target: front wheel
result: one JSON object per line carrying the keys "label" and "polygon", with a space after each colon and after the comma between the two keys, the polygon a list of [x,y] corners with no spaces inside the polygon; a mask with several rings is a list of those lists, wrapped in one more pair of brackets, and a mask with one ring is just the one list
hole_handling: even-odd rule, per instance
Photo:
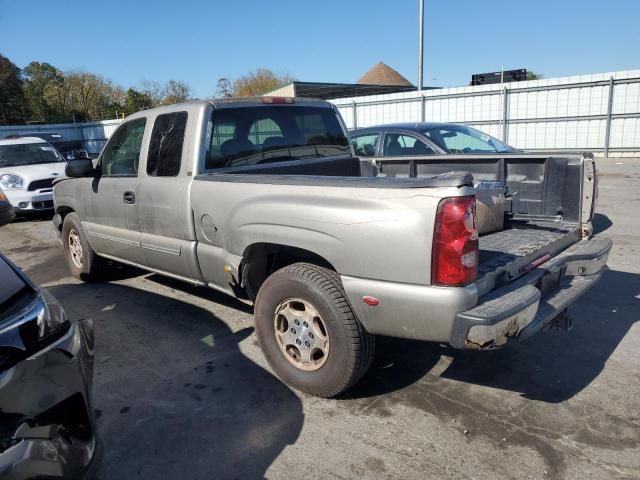
{"label": "front wheel", "polygon": [[367,332],[355,316],[348,301],[339,277],[334,271],[306,263],[296,263],[275,272],[264,282],[257,296],[255,312],[256,332],[266,358],[277,375],[288,385],[304,392],[321,397],[333,397],[346,390],[356,383],[368,369],[373,358],[374,348],[374,337]]}
{"label": "front wheel", "polygon": [[70,272],[74,277],[84,281],[96,281],[101,279],[104,273],[106,261],[96,254],[88,242],[81,224],[79,216],[75,213],[69,213],[64,220],[62,230],[62,239],[65,256]]}

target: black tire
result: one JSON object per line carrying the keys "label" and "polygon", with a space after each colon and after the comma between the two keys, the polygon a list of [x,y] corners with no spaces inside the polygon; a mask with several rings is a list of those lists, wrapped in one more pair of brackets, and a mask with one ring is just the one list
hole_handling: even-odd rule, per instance
{"label": "black tire", "polygon": [[[79,216],[75,213],[69,213],[64,220],[62,230],[62,240],[65,256],[70,272],[76,278],[88,282],[100,281],[104,276],[107,262],[96,254],[90,245],[81,224]],[[81,249],[81,263],[79,266],[72,256],[70,244],[70,235],[76,233]]]}
{"label": "black tire", "polygon": [[[371,365],[375,348],[375,337],[369,334],[355,316],[345,294],[343,286],[337,273],[331,270],[307,263],[296,263],[281,269],[269,276],[259,290],[255,307],[255,328],[263,352],[269,364],[284,383],[296,389],[312,395],[329,398],[344,392],[361,379]],[[287,359],[276,338],[274,316],[279,305],[290,298],[302,299],[312,305],[322,319],[330,341],[330,347],[326,360],[318,369],[311,371],[302,370]]]}

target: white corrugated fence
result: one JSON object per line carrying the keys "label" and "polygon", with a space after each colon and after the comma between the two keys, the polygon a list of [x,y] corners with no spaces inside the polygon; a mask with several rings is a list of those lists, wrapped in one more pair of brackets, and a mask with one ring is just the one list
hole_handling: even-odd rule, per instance
{"label": "white corrugated fence", "polygon": [[578,151],[588,150],[601,155],[616,156],[640,156],[640,70],[625,71],[500,84],[451,88],[336,99],[331,101],[337,105],[349,129],[388,123],[428,121],[467,124],[499,138],[516,147],[529,150]]}

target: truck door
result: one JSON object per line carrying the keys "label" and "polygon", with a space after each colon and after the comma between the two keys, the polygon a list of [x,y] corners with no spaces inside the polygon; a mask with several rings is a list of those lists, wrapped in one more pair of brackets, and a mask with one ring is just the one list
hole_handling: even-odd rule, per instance
{"label": "truck door", "polygon": [[138,204],[141,234],[141,245],[145,260],[145,265],[164,272],[189,279],[201,277],[195,259],[195,237],[188,197],[192,174],[188,170],[189,146],[185,143],[188,115],[187,110],[157,115],[153,121],[145,167],[141,173]]}
{"label": "truck door", "polygon": [[98,253],[133,262],[140,263],[142,259],[140,244],[140,228],[138,220],[137,192],[138,186],[138,168],[142,151],[146,124],[146,118],[137,118],[122,124],[113,134],[104,149],[99,160],[100,175],[95,178],[92,183],[87,183],[88,192],[84,196],[89,214],[85,220],[84,224],[93,247]]}

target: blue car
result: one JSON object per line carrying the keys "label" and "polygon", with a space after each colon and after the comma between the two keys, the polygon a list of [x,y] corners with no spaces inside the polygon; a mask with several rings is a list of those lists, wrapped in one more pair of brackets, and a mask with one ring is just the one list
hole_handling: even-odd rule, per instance
{"label": "blue car", "polygon": [[401,123],[384,125],[355,129],[349,133],[357,155],[361,157],[392,157],[453,154],[479,154],[518,153],[518,150],[493,137],[468,126],[445,123],[417,122],[419,123]]}

